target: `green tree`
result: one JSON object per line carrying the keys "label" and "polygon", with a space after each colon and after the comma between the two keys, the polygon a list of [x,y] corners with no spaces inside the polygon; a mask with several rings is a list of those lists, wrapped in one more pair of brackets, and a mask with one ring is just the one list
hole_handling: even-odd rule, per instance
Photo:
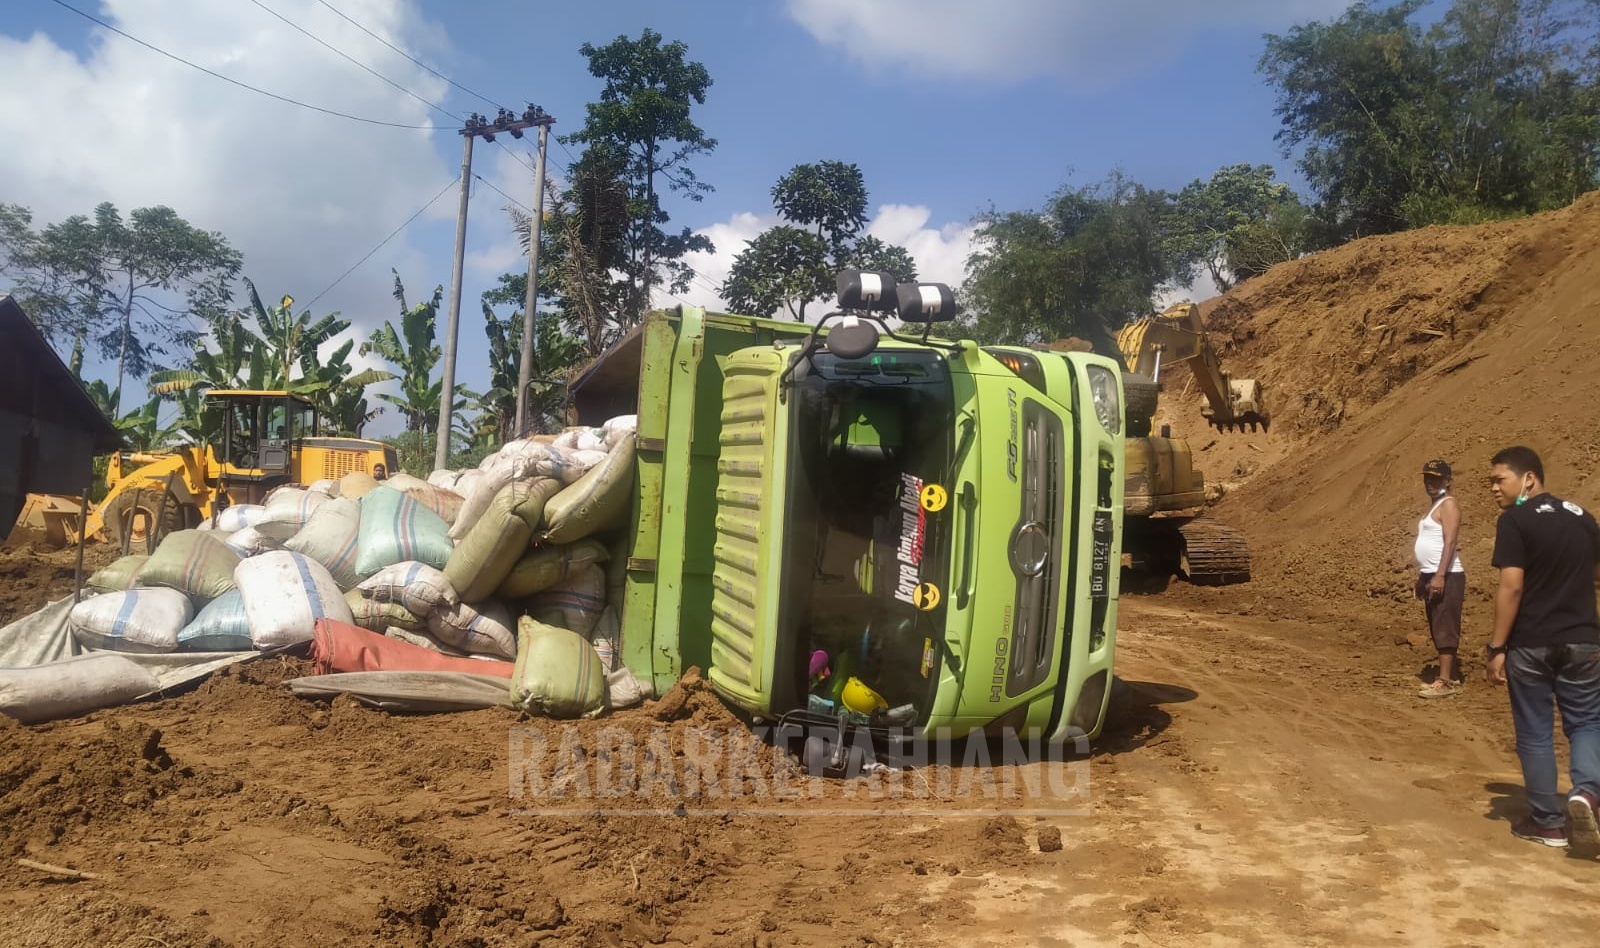
{"label": "green tree", "polygon": [[[393,295],[400,308],[400,329],[387,320],[360,348],[361,354],[376,353],[398,370],[399,394],[378,393],[379,398],[395,406],[405,419],[407,433],[404,444],[410,464],[421,463],[429,436],[437,433],[442,390],[442,376],[434,380],[433,371],[441,357],[441,348],[435,344],[436,320],[443,293],[443,286],[437,286],[428,302],[408,306],[403,282],[395,272]],[[466,407],[465,388],[458,384],[453,409]]]}
{"label": "green tree", "polygon": [[835,255],[840,256],[847,252],[851,242],[867,223],[868,195],[860,169],[856,165],[835,160],[798,164],[782,177],[771,190],[774,206],[782,218],[802,227],[815,227],[815,234],[824,240]]}
{"label": "green tree", "polygon": [[[239,312],[211,319],[209,338],[196,343],[190,369],[156,371],[151,376],[152,390],[161,395],[173,395],[194,390],[229,389],[282,390],[310,397],[329,428],[355,434],[366,419],[365,392],[367,386],[394,378],[393,374],[379,370],[355,371],[348,361],[355,340],[346,340],[324,360],[318,349],[349,329],[351,323],[335,312],[315,319],[308,309],[295,315],[292,296],[284,295],[276,306],[266,307],[252,282],[246,279],[253,320],[260,333],[253,331]],[[216,419],[185,416],[183,424],[207,433],[214,429]]]}
{"label": "green tree", "polygon": [[806,304],[827,296],[833,290],[827,242],[818,235],[791,225],[781,225],[769,229],[756,236],[735,258],[719,291],[733,311],[767,317],[786,309],[795,320],[804,321]]}
{"label": "green tree", "polygon": [[785,310],[796,320],[804,321],[807,304],[832,295],[837,271],[854,268],[890,271],[900,281],[915,281],[917,273],[914,261],[906,249],[860,233],[867,223],[868,194],[862,173],[856,165],[833,160],[797,165],[779,179],[770,192],[776,209],[785,223],[762,232],[736,257],[720,290],[732,310],[766,317]]}
{"label": "green tree", "polygon": [[1296,26],[1283,35],[1269,35],[1258,67],[1276,89],[1282,127],[1277,136],[1288,155],[1299,149],[1299,165],[1317,199],[1316,214],[1342,239],[1430,224],[1472,222],[1521,215],[1563,205],[1596,186],[1600,139],[1600,85],[1597,81],[1595,4],[1587,0],[1455,0],[1438,22],[1426,30],[1416,21],[1426,0],[1405,0],[1383,8],[1357,2],[1336,20]]}
{"label": "green tree", "polygon": [[31,212],[17,205],[0,205],[0,270],[12,276],[14,294],[27,309],[46,337],[56,344],[83,337],[94,339],[103,357],[117,359],[116,391],[120,393],[125,375],[144,378],[162,357],[187,353],[201,335],[204,322],[224,311],[243,260],[220,233],[198,230],[165,206],[135,209],[126,221],[111,203],[101,203],[90,217],[78,215],[34,232]]}
{"label": "green tree", "polygon": [[[650,305],[651,287],[664,286],[677,293],[686,292],[694,271],[682,260],[689,251],[712,251],[711,241],[685,227],[671,233],[665,227],[671,218],[661,205],[662,190],[699,202],[712,186],[700,181],[689,163],[693,157],[710,153],[717,145],[692,119],[692,106],[703,104],[712,81],[704,65],[687,59],[688,47],[680,42],[664,43],[661,34],[646,27],[636,40],[623,35],[601,47],[586,43],[580,48],[592,76],[604,82],[599,101],[587,104],[585,125],[562,141],[587,146],[574,176],[590,193],[576,195],[579,201],[592,198],[601,204],[613,204],[620,193],[626,193],[626,218],[616,232],[614,249],[603,239],[590,240],[589,248],[615,251],[615,259],[602,252],[599,273],[614,269],[622,274],[616,292],[621,298],[620,318],[626,326],[637,322]],[[602,230],[611,224],[606,214],[587,214],[587,225]]]}
{"label": "green tree", "polygon": [[[497,286],[483,293],[481,300],[489,349],[489,388],[477,397],[478,417],[476,439],[499,445],[520,435],[515,426],[516,388],[520,377],[521,351],[525,320],[521,308],[526,294],[526,274],[503,274]],[[565,384],[568,374],[585,359],[587,352],[579,341],[562,330],[558,319],[536,312],[537,344],[534,350],[528,404],[530,430],[544,432],[559,430],[564,424]],[[500,319],[493,306],[515,306],[510,316]]]}
{"label": "green tree", "polygon": [[1108,330],[1154,308],[1154,295],[1163,285],[1182,281],[1187,267],[1170,253],[1168,235],[1174,212],[1167,193],[1148,189],[1117,172],[1098,185],[1061,189],[1052,196],[1042,211],[990,212],[980,217],[962,295],[969,330],[980,340],[1019,343],[1047,341],[1075,334],[1089,339],[1098,351],[1107,351]]}
{"label": "green tree", "polygon": [[1176,196],[1168,249],[1178,263],[1204,268],[1222,292],[1278,263],[1293,259],[1314,248],[1307,210],[1289,186],[1278,181],[1271,165],[1236,164],[1217,170],[1209,180],[1195,179]]}

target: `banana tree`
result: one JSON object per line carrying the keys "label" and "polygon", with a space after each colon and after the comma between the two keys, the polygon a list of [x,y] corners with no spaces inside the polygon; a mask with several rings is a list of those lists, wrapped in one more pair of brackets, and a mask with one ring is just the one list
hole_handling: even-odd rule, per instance
{"label": "banana tree", "polygon": [[[176,424],[163,427],[158,419],[163,400],[159,395],[153,395],[144,405],[128,413],[115,421],[115,426],[131,449],[137,451],[155,450],[166,446],[181,430]],[[103,389],[105,383],[99,383]]]}
{"label": "banana tree", "polygon": [[281,390],[309,397],[337,430],[355,432],[370,416],[364,397],[366,386],[393,378],[392,374],[375,369],[355,372],[347,361],[355,340],[348,340],[323,362],[318,347],[348,329],[351,323],[335,313],[313,320],[309,310],[293,314],[293,297],[285,295],[275,307],[265,307],[253,283],[247,279],[252,317],[261,334],[252,330],[242,314],[234,313],[213,320],[210,334],[212,346],[196,346],[193,368],[152,373],[152,389],[158,394],[174,397],[183,405],[186,424],[202,433],[215,427],[200,416],[199,400],[177,397],[197,390],[230,389]]}
{"label": "banana tree", "polygon": [[[441,356],[441,349],[434,343],[438,310],[442,300],[443,287],[436,287],[428,302],[409,307],[401,278],[395,272],[393,295],[400,308],[399,328],[387,320],[360,348],[361,354],[376,353],[398,370],[399,395],[377,392],[377,397],[395,406],[405,419],[406,441],[410,450],[420,456],[430,435],[436,434],[442,390],[442,378],[434,379],[433,371]],[[464,385],[456,384],[452,413],[468,406],[467,391]]]}
{"label": "banana tree", "polygon": [[323,361],[316,348],[312,347],[303,352],[299,362],[301,373],[300,379],[290,384],[290,390],[309,396],[317,406],[327,428],[334,434],[359,436],[363,426],[382,410],[371,410],[365,396],[368,385],[395,379],[394,373],[376,369],[368,369],[356,372],[347,360],[355,345],[355,340],[346,340]]}

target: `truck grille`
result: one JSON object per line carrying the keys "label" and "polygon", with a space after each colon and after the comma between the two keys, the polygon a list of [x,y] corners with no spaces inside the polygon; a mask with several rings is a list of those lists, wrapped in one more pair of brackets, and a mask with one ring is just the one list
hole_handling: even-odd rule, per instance
{"label": "truck grille", "polygon": [[[1061,565],[1061,537],[1064,530],[1062,499],[1064,495],[1064,432],[1060,419],[1033,400],[1026,400],[1022,410],[1018,469],[1022,488],[1021,507],[1013,540],[1013,568],[1018,577],[1006,695],[1018,695],[1041,682],[1050,672],[1057,631],[1056,615],[1059,604]],[[1043,567],[1033,572],[1042,551]],[[1042,543],[1043,551],[1033,548]]]}

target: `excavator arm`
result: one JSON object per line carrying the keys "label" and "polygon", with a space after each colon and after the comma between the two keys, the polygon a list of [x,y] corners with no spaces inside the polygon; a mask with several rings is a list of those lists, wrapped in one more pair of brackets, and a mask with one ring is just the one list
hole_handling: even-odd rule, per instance
{"label": "excavator arm", "polygon": [[1156,315],[1143,317],[1130,323],[1117,333],[1117,344],[1129,371],[1158,382],[1161,369],[1174,363],[1188,362],[1207,403],[1203,412],[1209,423],[1221,430],[1268,428],[1270,417],[1262,404],[1260,383],[1250,379],[1232,379],[1223,371],[1220,359],[1202,323],[1198,305],[1182,302]]}

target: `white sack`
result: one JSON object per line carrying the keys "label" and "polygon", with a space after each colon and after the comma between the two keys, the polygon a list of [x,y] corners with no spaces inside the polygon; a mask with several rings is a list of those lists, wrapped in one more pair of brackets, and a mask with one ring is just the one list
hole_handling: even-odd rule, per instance
{"label": "white sack", "polygon": [[243,557],[250,557],[282,548],[283,544],[279,541],[263,535],[253,527],[246,527],[227,536],[224,542]]}
{"label": "white sack", "polygon": [[509,610],[503,604],[491,600],[475,605],[460,603],[452,608],[436,611],[428,617],[429,632],[443,643],[466,652],[495,656],[509,660],[516,658],[516,639]]}
{"label": "white sack", "polygon": [[277,550],[244,560],[235,570],[235,582],[243,597],[253,645],[260,650],[306,642],[312,639],[316,619],[327,618],[353,624],[353,615],[328,570],[303,554]]}
{"label": "white sack", "polygon": [[317,507],[331,499],[326,493],[312,492],[291,488],[280,488],[271,495],[264,514],[254,525],[261,534],[280,541],[286,541],[292,537],[303,527]]}
{"label": "white sack", "polygon": [[26,724],[79,715],[95,709],[122,704],[159,690],[159,682],[150,671],[126,657],[107,653],[96,653],[24,668],[0,668],[0,712]]}
{"label": "white sack", "polygon": [[231,533],[253,526],[265,516],[266,510],[264,505],[244,504],[231,506],[222,511],[214,518],[216,522],[215,529],[220,532]]}
{"label": "white sack", "polygon": [[193,618],[194,612],[189,596],[178,590],[169,588],[141,588],[96,596],[79,602],[69,614],[69,628],[79,643],[88,648],[139,653],[162,653],[176,650],[178,632]]}
{"label": "white sack", "polygon": [[408,561],[385,567],[355,587],[364,597],[383,602],[397,602],[418,617],[425,618],[437,610],[453,608],[459,601],[458,595],[443,571],[417,561]]}

